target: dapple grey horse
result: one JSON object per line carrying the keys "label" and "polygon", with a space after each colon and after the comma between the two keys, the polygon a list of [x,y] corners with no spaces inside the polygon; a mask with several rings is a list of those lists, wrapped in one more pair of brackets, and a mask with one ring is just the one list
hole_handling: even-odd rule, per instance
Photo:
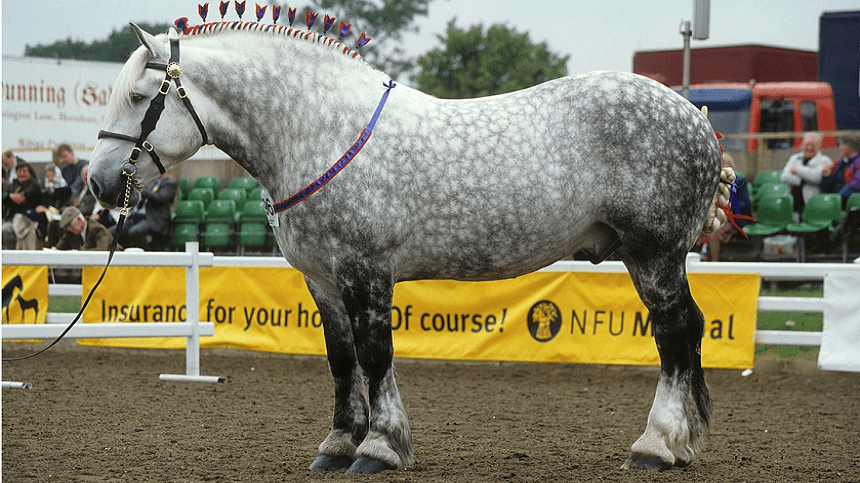
{"label": "dapple grey horse", "polygon": [[[721,173],[720,146],[706,117],[676,93],[652,80],[632,74],[600,72],[555,80],[518,92],[476,99],[442,100],[398,84],[365,63],[357,52],[324,35],[292,28],[245,22],[216,22],[154,36],[135,28],[142,45],[125,64],[112,93],[104,129],[92,155],[88,180],[96,196],[106,206],[122,205],[128,177],[139,186],[148,184],[164,169],[189,158],[204,144],[214,144],[253,175],[271,195],[278,244],[288,262],[302,272],[323,319],[327,355],[335,389],[333,424],[310,468],[367,473],[405,467],[413,462],[412,437],[395,380],[391,326],[392,295],[396,282],[420,279],[492,280],[522,276],[580,251],[597,264],[618,250],[652,319],[662,369],[644,434],[634,443],[624,468],[668,468],[688,465],[704,445],[711,407],[699,355],[704,319],[690,293],[684,258],[706,223]],[[141,196],[132,188],[128,200],[135,205]]]}

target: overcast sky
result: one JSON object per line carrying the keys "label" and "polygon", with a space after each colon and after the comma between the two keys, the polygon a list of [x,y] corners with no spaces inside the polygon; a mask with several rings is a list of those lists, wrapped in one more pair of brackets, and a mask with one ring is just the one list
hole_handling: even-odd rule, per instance
{"label": "overcast sky", "polygon": [[[595,70],[631,71],[634,51],[680,49],[684,40],[679,33],[681,20],[692,20],[693,0],[434,0],[430,5],[429,15],[418,19],[419,34],[407,36],[405,45],[410,55],[418,56],[441,45],[436,36],[444,34],[448,20],[456,18],[456,24],[461,30],[477,24],[489,25],[501,23],[522,33],[528,32],[533,42],[546,42],[551,51],[561,56],[569,54],[568,73],[575,74]],[[2,55],[22,56],[26,45],[48,44],[69,38],[89,42],[106,39],[113,30],[119,30],[129,22],[170,23],[177,17],[186,16],[198,24],[197,2],[180,0],[2,0]],[[711,0],[709,40],[692,40],[693,48],[751,44],[759,44],[816,51],[818,47],[818,17],[825,11],[860,10],[859,0]],[[216,18],[218,0],[210,1],[210,21]],[[253,1],[249,0],[244,20],[253,19]],[[237,19],[232,11],[226,19]]]}

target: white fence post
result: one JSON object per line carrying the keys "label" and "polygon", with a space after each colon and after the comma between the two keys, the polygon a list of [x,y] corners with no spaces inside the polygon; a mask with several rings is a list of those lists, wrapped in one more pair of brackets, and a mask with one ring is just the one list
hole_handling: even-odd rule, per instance
{"label": "white fence post", "polygon": [[[65,335],[66,339],[91,338],[161,337],[186,337],[186,375],[163,374],[159,377],[163,380],[198,382],[225,382],[224,378],[212,376],[199,376],[199,346],[200,336],[214,336],[214,324],[210,322],[200,323],[199,318],[199,269],[200,265],[213,266],[213,257],[212,253],[199,254],[198,243],[186,245],[187,253],[175,252],[144,253],[136,252],[116,252],[111,266],[166,266],[186,268],[186,322],[98,323],[90,324],[78,323]],[[104,266],[107,261],[108,252],[31,251],[17,250],[11,251],[3,250],[2,264],[13,266],[42,266],[76,268],[91,266]],[[47,324],[2,324],[2,340],[40,339],[47,340],[56,339],[74,318],[73,314],[47,313]],[[54,294],[49,284],[49,294],[82,296],[80,285],[61,285]]]}
{"label": "white fence post", "polygon": [[186,339],[186,375],[172,374],[160,374],[159,379],[166,381],[203,382],[217,383],[226,381],[223,377],[211,376],[200,376],[200,327],[199,304],[199,242],[186,242],[186,253],[191,254],[191,264],[186,269],[186,321],[191,323],[191,333]]}

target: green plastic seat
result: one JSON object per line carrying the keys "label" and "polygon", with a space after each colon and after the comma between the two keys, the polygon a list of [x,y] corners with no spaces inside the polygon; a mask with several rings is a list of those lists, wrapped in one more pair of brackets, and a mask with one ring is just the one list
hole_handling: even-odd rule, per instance
{"label": "green plastic seat", "polygon": [[204,210],[208,210],[208,208],[211,203],[215,198],[215,192],[210,188],[195,187],[190,190],[186,199],[189,200],[200,200],[204,206]]}
{"label": "green plastic seat", "polygon": [[778,196],[787,194],[791,194],[788,185],[784,184],[780,182],[781,183],[772,183],[761,186],[758,190],[756,194],[756,198],[757,200],[767,196]]}
{"label": "green plastic seat", "polygon": [[250,200],[245,203],[243,208],[239,215],[239,219],[236,232],[240,255],[244,254],[247,248],[265,248],[271,235],[271,230],[269,226],[264,205],[262,201],[256,201]]}
{"label": "green plastic seat", "polygon": [[765,170],[759,172],[754,179],[752,185],[753,191],[756,191],[763,186],[770,184],[774,184],[782,182],[780,178],[781,174],[781,170]]}
{"label": "green plastic seat", "polygon": [[208,188],[212,189],[213,193],[217,193],[220,189],[220,181],[219,177],[215,176],[206,176],[202,177],[198,177],[194,182],[192,188]]}
{"label": "green plastic seat", "polygon": [[852,193],[848,198],[846,202],[845,209],[846,211],[852,208],[860,208],[860,193]]}
{"label": "green plastic seat", "polygon": [[789,224],[793,222],[793,200],[791,196],[786,194],[778,196],[774,195],[762,198],[759,203],[756,213],[756,222],[748,225],[743,228],[746,234],[752,236],[768,236],[784,231]]}
{"label": "green plastic seat", "polygon": [[236,212],[236,205],[234,200],[220,200],[215,200],[210,204],[206,214],[202,236],[202,244],[207,247],[229,247],[233,245],[233,230]]}
{"label": "green plastic seat", "polygon": [[805,203],[801,223],[791,223],[785,228],[791,233],[811,233],[823,230],[835,231],[835,227],[834,222],[837,223],[841,220],[842,215],[841,206],[841,197],[837,194],[819,194],[811,196]]}
{"label": "green plastic seat", "polygon": [[246,190],[242,188],[228,188],[220,191],[218,195],[218,199],[231,199],[235,201],[237,207],[243,207],[248,198],[248,195]]}
{"label": "green plastic seat", "polygon": [[260,197],[261,190],[262,192],[264,188],[261,186],[255,186],[255,187],[251,189],[248,193],[248,200],[255,201],[261,200],[261,195]]}
{"label": "green plastic seat", "polygon": [[231,179],[227,188],[236,189],[243,189],[247,193],[256,186],[256,182],[253,178],[247,177],[238,177]]}
{"label": "green plastic seat", "polygon": [[185,243],[189,241],[199,241],[200,228],[206,215],[202,200],[181,200],[178,204],[172,220],[173,226],[171,238],[172,245],[176,247],[184,247]]}

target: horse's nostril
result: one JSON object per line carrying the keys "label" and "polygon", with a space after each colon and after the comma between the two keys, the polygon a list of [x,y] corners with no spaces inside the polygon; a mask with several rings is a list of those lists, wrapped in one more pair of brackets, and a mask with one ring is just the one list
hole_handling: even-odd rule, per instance
{"label": "horse's nostril", "polygon": [[96,199],[100,199],[100,189],[97,182],[95,180],[91,179],[90,178],[89,183],[90,187],[93,194],[96,198]]}

